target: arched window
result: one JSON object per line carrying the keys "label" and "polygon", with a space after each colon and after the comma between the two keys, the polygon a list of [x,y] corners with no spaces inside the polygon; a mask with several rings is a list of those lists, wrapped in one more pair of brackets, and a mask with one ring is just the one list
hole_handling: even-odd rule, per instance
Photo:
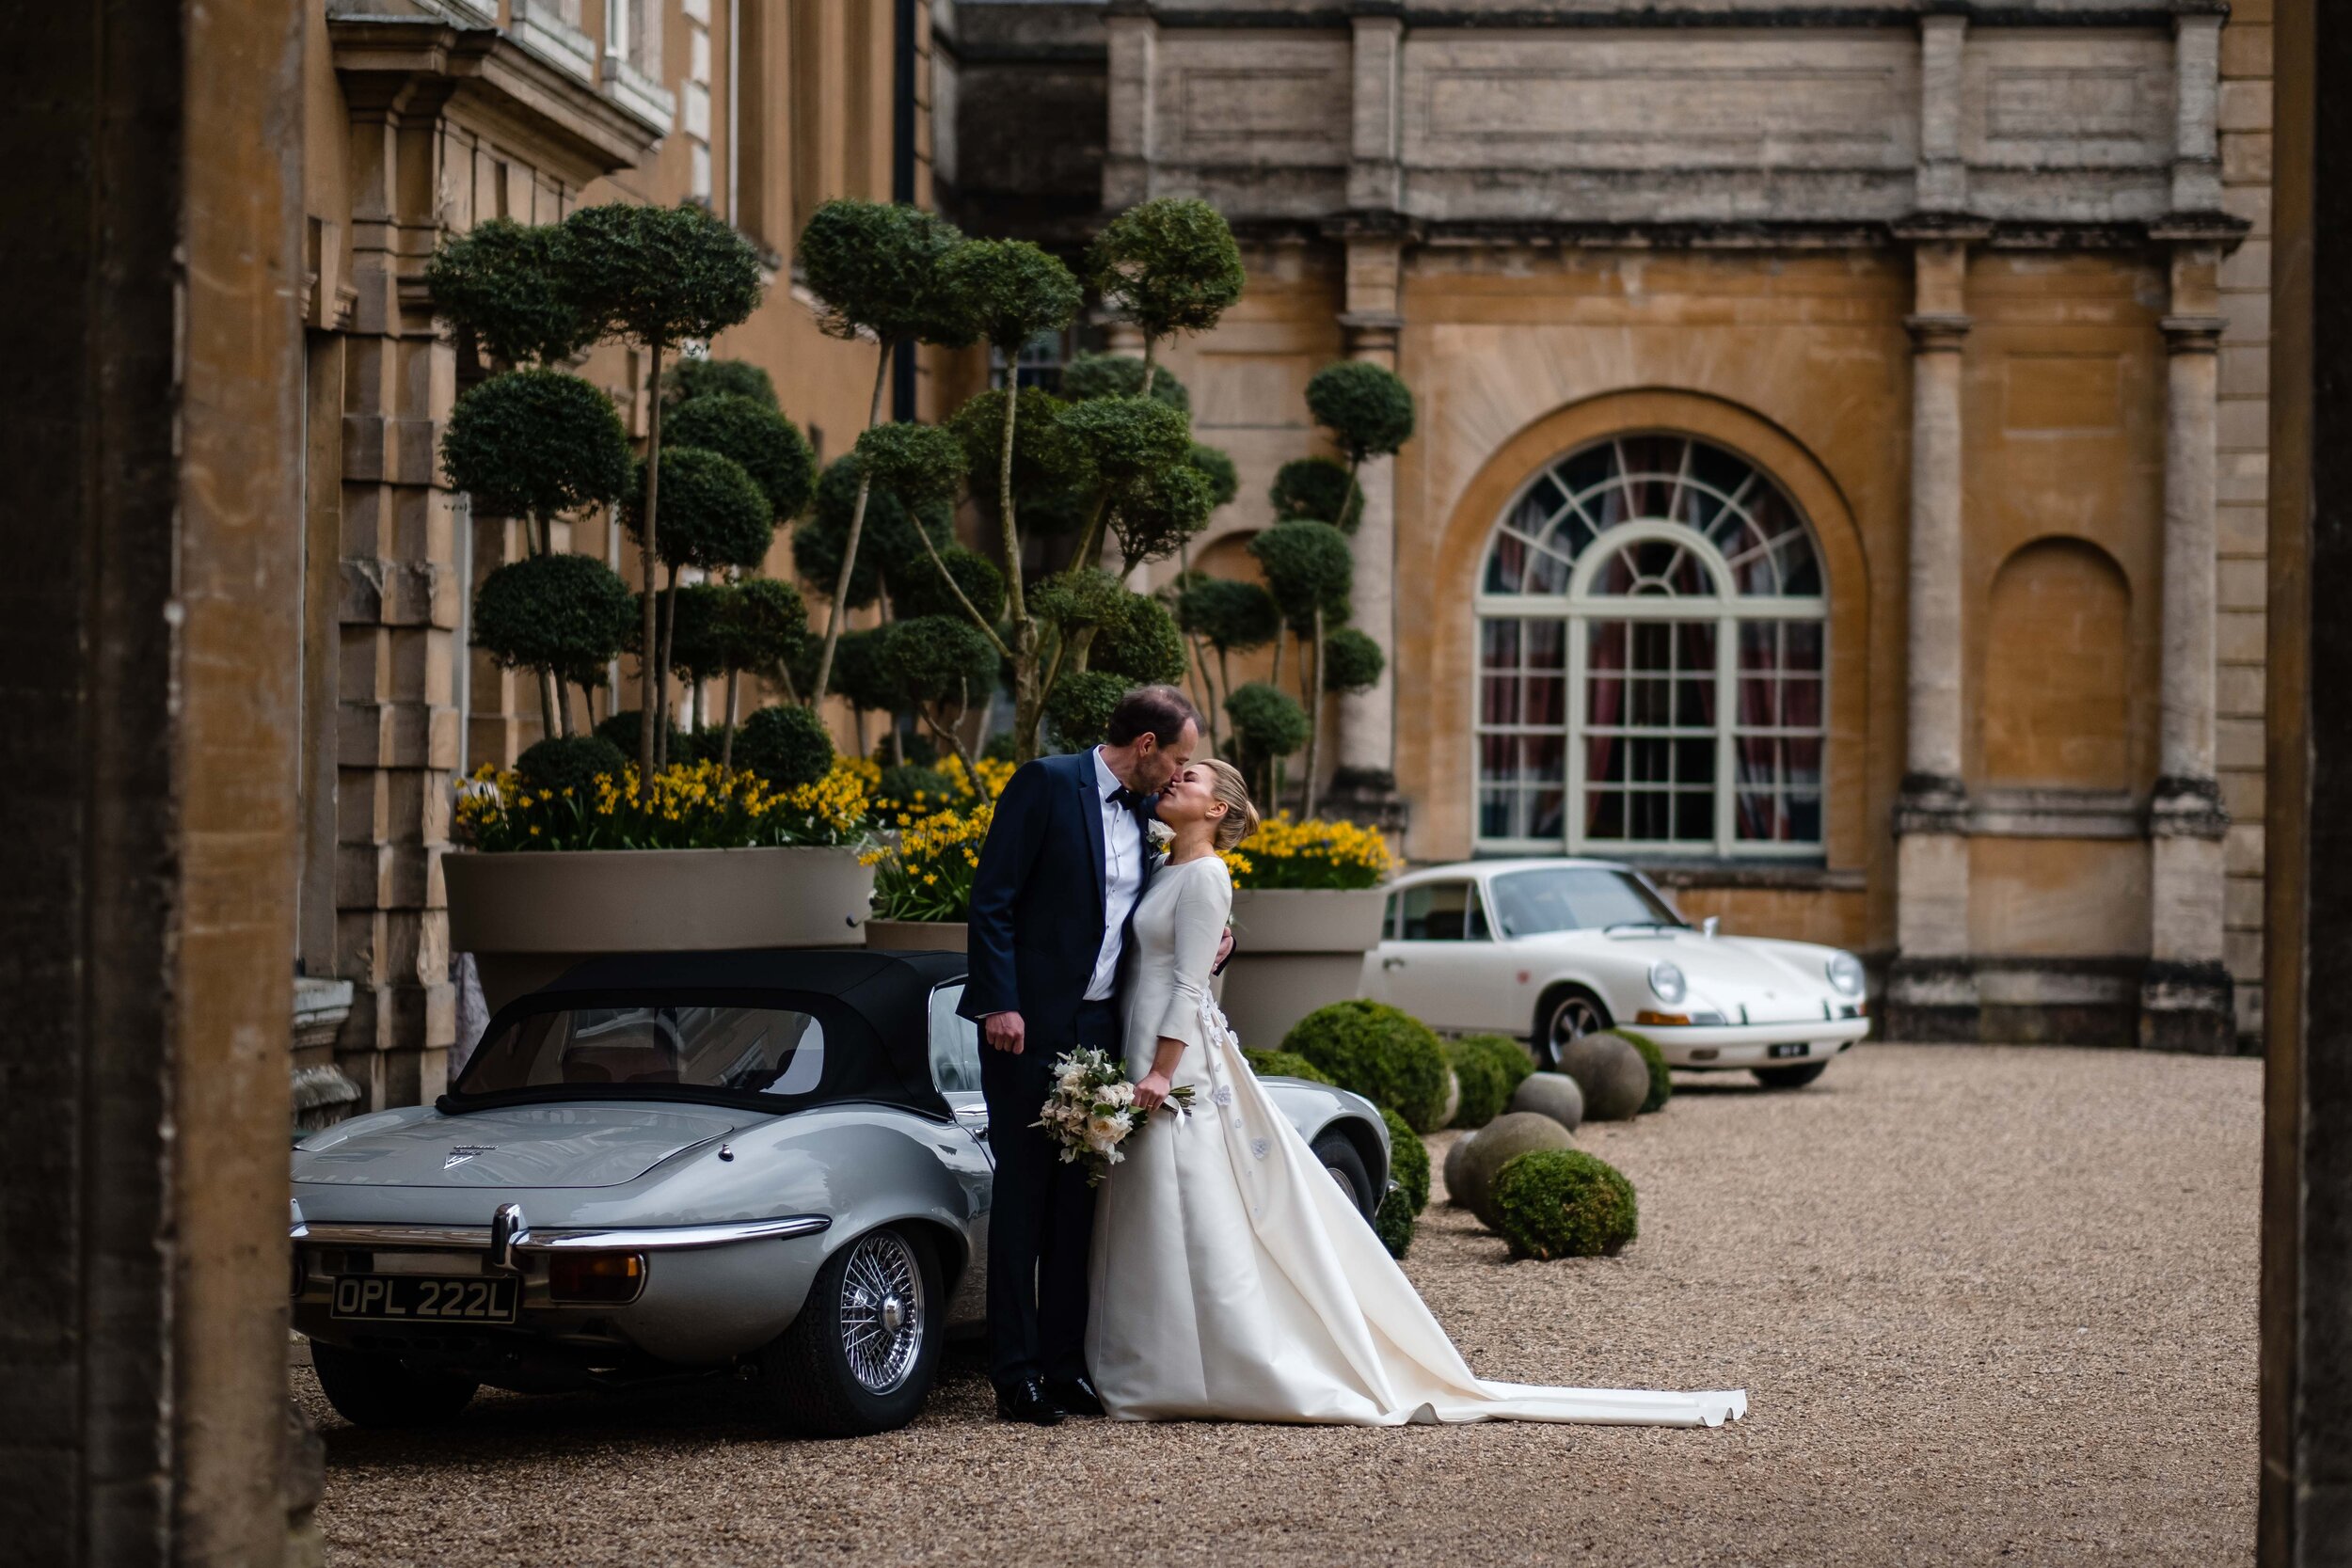
{"label": "arched window", "polygon": [[1493,535],[1480,585],[1477,846],[1488,850],[1787,857],[1821,851],[1827,610],[1820,556],[1804,519],[1782,490],[1747,460],[1699,438],[1663,433],[1622,436],[1590,445],[1550,465],[1511,504]]}

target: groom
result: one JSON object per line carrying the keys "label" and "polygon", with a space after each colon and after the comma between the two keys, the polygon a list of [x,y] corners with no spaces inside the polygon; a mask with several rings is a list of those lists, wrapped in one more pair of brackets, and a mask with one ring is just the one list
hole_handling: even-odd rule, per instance
{"label": "groom", "polygon": [[1130,690],[1112,713],[1102,747],[1031,761],[1016,771],[998,799],[977,868],[970,908],[968,984],[960,1007],[983,1032],[982,1076],[995,1170],[987,1261],[992,1376],[1001,1418],[1053,1426],[1067,1414],[1102,1414],[1083,1360],[1094,1196],[1082,1164],[1065,1163],[1037,1121],[1050,1090],[1055,1058],[1076,1046],[1100,1047],[1118,1060],[1123,1048],[1116,1002],[1128,922],[1153,871],[1146,823],[1158,792],[1186,765],[1200,738],[1197,710],[1178,689],[1161,684]]}

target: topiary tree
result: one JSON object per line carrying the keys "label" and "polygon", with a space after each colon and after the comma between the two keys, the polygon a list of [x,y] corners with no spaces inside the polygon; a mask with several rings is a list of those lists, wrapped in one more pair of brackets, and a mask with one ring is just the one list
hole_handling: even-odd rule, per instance
{"label": "topiary tree", "polygon": [[1340,1085],[1397,1112],[1416,1132],[1436,1131],[1442,1124],[1448,1071],[1440,1042],[1428,1027],[1392,1006],[1359,999],[1328,1005],[1307,1015],[1288,1033],[1280,1048],[1306,1057]]}
{"label": "topiary tree", "polygon": [[586,798],[599,775],[620,781],[628,763],[619,748],[599,735],[545,737],[525,750],[516,761],[516,771],[527,786]]}
{"label": "topiary tree", "polygon": [[[642,723],[641,714],[636,708],[622,708],[613,712],[595,726],[593,733],[621,749],[626,762],[633,758]],[[690,737],[673,727],[666,740],[668,755],[684,755],[691,743]],[[637,597],[631,594],[630,624],[633,629],[637,623]]]}
{"label": "topiary tree", "polygon": [[1110,526],[1120,551],[1122,577],[1129,574],[1145,562],[1188,552],[1189,540],[1206,527],[1216,504],[1214,480],[1187,457],[1182,464],[1147,474],[1129,484],[1119,496],[1110,514]]}
{"label": "topiary tree", "polygon": [[[688,340],[705,341],[749,317],[762,294],[758,258],[747,241],[711,213],[691,204],[668,208],[617,202],[580,208],[564,218],[553,256],[559,285],[596,325],[596,336],[633,342],[648,355],[648,388],[660,391],[665,356]],[[637,500],[642,581],[650,592],[660,555],[663,399],[653,397],[643,491]],[[665,705],[658,658],[640,661],[640,790],[649,793],[656,766],[657,721]],[[645,648],[658,648],[655,609],[648,594],[641,633]]]}
{"label": "topiary tree", "polygon": [[1129,687],[1181,683],[1187,668],[1184,638],[1168,610],[1155,598],[1123,591],[1111,614],[1099,629],[1091,649],[1091,667],[1122,678]]}
{"label": "topiary tree", "polygon": [[1379,1110],[1390,1133],[1391,1176],[1406,1198],[1412,1212],[1417,1215],[1427,1206],[1432,1185],[1432,1166],[1427,1148],[1419,1135],[1395,1110],[1384,1105]]}
{"label": "topiary tree", "polygon": [[811,707],[787,705],[761,707],[745,721],[734,746],[737,766],[762,778],[773,788],[787,789],[817,783],[831,769],[835,753],[823,721]]}
{"label": "topiary tree", "polygon": [[897,585],[893,597],[894,609],[901,617],[976,614],[992,623],[1001,617],[1006,600],[1005,577],[988,558],[959,545],[950,545],[933,557],[927,555],[904,581]]}
{"label": "topiary tree", "polygon": [[[866,483],[854,451],[830,465],[819,479],[811,515],[792,531],[792,552],[796,570],[821,595],[854,610],[872,606],[887,592],[895,605],[902,582],[931,578],[930,552],[946,547],[953,540],[953,508],[943,502],[930,502],[911,512],[889,493],[873,491]],[[860,493],[867,495],[857,556],[845,574],[850,528]],[[814,685],[803,688],[814,702]],[[814,679],[815,661],[812,657],[809,678]]]}
{"label": "topiary tree", "polygon": [[1208,330],[1242,294],[1245,274],[1236,244],[1224,218],[1207,201],[1165,197],[1134,207],[1107,224],[1089,249],[1087,261],[1088,276],[1103,300],[1143,331],[1144,342],[1142,396],[1150,396],[1154,387],[1158,343],[1170,334]]}
{"label": "topiary tree", "polygon": [[[1339,626],[1326,631],[1321,660],[1323,692],[1332,696],[1344,696],[1376,688],[1385,669],[1385,656],[1376,641],[1359,629],[1350,626]],[[1350,770],[1343,768],[1334,771],[1334,786],[1346,786]]]}
{"label": "topiary tree", "polygon": [[996,643],[967,620],[957,615],[932,615],[895,623],[883,636],[881,652],[883,664],[895,673],[901,693],[926,725],[966,764],[967,775],[977,784],[980,777],[959,729],[977,700],[984,702],[997,681],[1000,667]]}
{"label": "topiary tree", "polygon": [[719,757],[722,767],[731,766],[737,722],[739,677],[745,673],[766,673],[776,679],[790,698],[794,697],[790,672],[806,642],[807,624],[805,603],[795,586],[772,578],[750,578],[728,586],[717,626],[726,680],[724,724]]}
{"label": "topiary tree", "polygon": [[1290,461],[1279,468],[1267,496],[1278,520],[1305,520],[1326,522],[1350,532],[1360,519],[1361,490],[1345,465],[1327,457],[1315,456]]}
{"label": "topiary tree", "polygon": [[1494,1178],[1491,1200],[1498,1228],[1515,1259],[1538,1259],[1614,1255],[1638,1236],[1638,1208],[1634,1188],[1620,1172],[1597,1157],[1579,1150],[1563,1149],[1524,1152],[1505,1163]]}
{"label": "topiary tree", "polygon": [[1063,751],[1077,751],[1104,741],[1110,717],[1130,685],[1123,677],[1105,671],[1075,671],[1061,676],[1053,689],[1046,710],[1058,744]]}
{"label": "topiary tree", "polygon": [[472,337],[484,358],[518,365],[568,360],[602,335],[602,325],[573,292],[561,286],[563,275],[558,254],[564,235],[555,225],[528,227],[500,217],[480,223],[467,233],[443,240],[428,262],[423,279],[437,313]]}
{"label": "topiary tree", "polygon": [[1460,1085],[1461,1099],[1451,1125],[1458,1129],[1474,1130],[1489,1123],[1507,1107],[1513,1085],[1501,1063],[1477,1044],[1458,1040],[1447,1042],[1446,1056]]}
{"label": "topiary tree", "polygon": [[608,395],[579,376],[543,369],[525,369],[490,377],[457,398],[440,444],[442,468],[453,488],[470,493],[478,508],[488,514],[523,519],[528,548],[538,554],[552,550],[551,521],[558,515],[615,500],[628,487],[632,475],[626,431]]}
{"label": "topiary tree", "polygon": [[[849,340],[869,335],[877,342],[878,356],[866,429],[879,425],[889,368],[898,344],[914,341],[958,347],[972,342],[981,327],[970,303],[946,289],[942,264],[963,239],[952,224],[913,206],[838,198],[818,206],[801,236],[796,256],[808,286],[821,303],[820,325],[829,335]],[[846,626],[847,594],[859,551],[871,480],[862,469],[840,555],[852,570],[838,577],[815,673],[814,692],[828,690],[835,651]]]}
{"label": "topiary tree", "polygon": [[1328,429],[1347,464],[1347,511],[1335,521],[1344,529],[1353,530],[1361,506],[1361,492],[1356,482],[1361,463],[1374,456],[1393,454],[1415,431],[1415,409],[1411,393],[1400,377],[1380,365],[1361,360],[1342,360],[1326,367],[1311,379],[1305,394],[1309,409],[1317,423]]}
{"label": "topiary tree", "polygon": [[749,398],[773,409],[781,406],[771,374],[764,367],[742,359],[704,357],[679,358],[664,377],[661,396],[673,410],[684,403],[708,397],[738,396]]}
{"label": "topiary tree", "polygon": [[1248,682],[1227,695],[1224,707],[1231,723],[1236,766],[1251,780],[1252,792],[1261,800],[1272,800],[1276,790],[1276,770],[1279,760],[1295,751],[1308,736],[1307,715],[1295,701],[1268,682]]}
{"label": "topiary tree", "polygon": [[[1332,525],[1300,520],[1279,523],[1254,537],[1248,547],[1258,560],[1286,625],[1303,641],[1300,689],[1309,722],[1303,816],[1314,816],[1319,772],[1323,703],[1320,698],[1327,626],[1348,615],[1354,560],[1343,534]],[[1279,684],[1282,646],[1278,640],[1274,680]]]}
{"label": "topiary tree", "polygon": [[[896,676],[882,657],[887,626],[847,633],[839,640],[828,694],[842,697],[852,708],[860,751],[864,750],[866,714],[877,712],[895,716],[903,700]],[[892,761],[903,760],[902,753],[894,753]]]}
{"label": "topiary tree", "polygon": [[1065,362],[1060,382],[1060,397],[1073,402],[1100,398],[1151,396],[1190,418],[1189,392],[1174,375],[1161,369],[1150,377],[1150,391],[1146,392],[1147,369],[1142,359],[1123,355],[1083,353]]}
{"label": "topiary tree", "polygon": [[739,464],[767,499],[772,523],[781,524],[799,515],[809,502],[815,483],[815,454],[799,428],[770,402],[734,392],[691,397],[675,405],[664,427],[664,442],[672,449],[689,448],[717,452]]}
{"label": "topiary tree", "polygon": [[[471,643],[502,668],[527,668],[540,673],[550,685],[574,684],[587,690],[603,684],[608,665],[623,650],[634,616],[635,597],[615,573],[593,557],[566,553],[532,556],[499,567],[483,581],[473,607]],[[550,736],[564,733],[559,723],[568,705],[557,701],[548,717]]]}
{"label": "topiary tree", "polygon": [[[679,446],[668,453],[670,486],[668,525],[655,554],[669,568],[664,597],[675,605],[682,571],[690,567],[707,572],[758,566],[772,542],[774,525],[768,499],[741,465],[719,452]],[[676,624],[675,613],[663,622],[648,606],[644,631],[659,634],[649,664],[657,675],[653,687],[660,719],[668,722],[668,678],[673,663],[672,627]],[[651,537],[648,515],[641,506],[624,507],[623,522],[642,543]],[[666,749],[657,747],[656,768],[667,765]],[[652,494],[655,485],[649,477],[644,493]]]}
{"label": "topiary tree", "polygon": [[1262,1078],[1277,1076],[1297,1078],[1316,1083],[1328,1084],[1333,1082],[1306,1058],[1295,1053],[1279,1050],[1252,1051],[1245,1050],[1244,1054],[1253,1072]]}
{"label": "topiary tree", "polygon": [[[1024,533],[1071,531],[1082,524],[1095,478],[1084,450],[1060,420],[1066,403],[1042,389],[1025,387],[1019,391],[1010,487],[1019,501],[1018,523]],[[964,446],[970,496],[993,537],[1002,538],[999,513],[1005,483],[1001,461],[1007,394],[999,389],[976,394],[949,416],[946,425]]]}
{"label": "topiary tree", "polygon": [[[1261,583],[1187,574],[1179,578],[1175,590],[1175,613],[1179,626],[1194,641],[1194,662],[1208,699],[1202,710],[1211,716],[1211,742],[1221,752],[1225,744],[1218,720],[1225,709],[1220,689],[1229,698],[1232,691],[1229,662],[1231,653],[1251,651],[1273,641],[1280,631],[1279,610],[1271,595]],[[1216,653],[1215,680],[1197,650],[1203,641]]]}

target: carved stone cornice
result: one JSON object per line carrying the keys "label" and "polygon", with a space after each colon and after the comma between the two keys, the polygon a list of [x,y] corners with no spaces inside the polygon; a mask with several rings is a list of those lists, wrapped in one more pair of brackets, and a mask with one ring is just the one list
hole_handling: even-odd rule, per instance
{"label": "carved stone cornice", "polygon": [[2169,354],[2212,354],[2217,352],[2221,335],[2228,324],[2226,318],[2217,315],[2166,315],[2159,323]]}
{"label": "carved stone cornice", "polygon": [[1970,824],[1970,805],[1964,782],[1957,778],[1912,772],[1904,776],[1894,810],[1894,831],[1899,837],[1919,834],[1965,834]]}
{"label": "carved stone cornice", "polygon": [[1959,352],[1973,325],[1973,316],[1959,312],[1926,312],[1907,315],[1903,322],[1911,336],[1915,353]]}
{"label": "carved stone cornice", "polygon": [[2214,780],[2166,775],[2157,780],[2151,798],[2148,814],[2148,829],[2151,838],[2175,837],[2217,840],[2225,836],[2230,819],[2222,804],[2217,784]]}

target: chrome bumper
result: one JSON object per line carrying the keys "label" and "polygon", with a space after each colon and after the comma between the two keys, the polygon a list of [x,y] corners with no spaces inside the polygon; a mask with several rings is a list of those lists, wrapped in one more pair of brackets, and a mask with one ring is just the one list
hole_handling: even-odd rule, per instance
{"label": "chrome bumper", "polygon": [[294,1201],[290,1238],[313,1244],[372,1248],[391,1247],[496,1249],[526,1254],[582,1250],[660,1251],[710,1248],[748,1242],[819,1234],[831,1227],[830,1216],[802,1215],[694,1226],[532,1231],[517,1213],[511,1227],[499,1224],[478,1227],[353,1223],[309,1224],[303,1219],[298,1199]]}

